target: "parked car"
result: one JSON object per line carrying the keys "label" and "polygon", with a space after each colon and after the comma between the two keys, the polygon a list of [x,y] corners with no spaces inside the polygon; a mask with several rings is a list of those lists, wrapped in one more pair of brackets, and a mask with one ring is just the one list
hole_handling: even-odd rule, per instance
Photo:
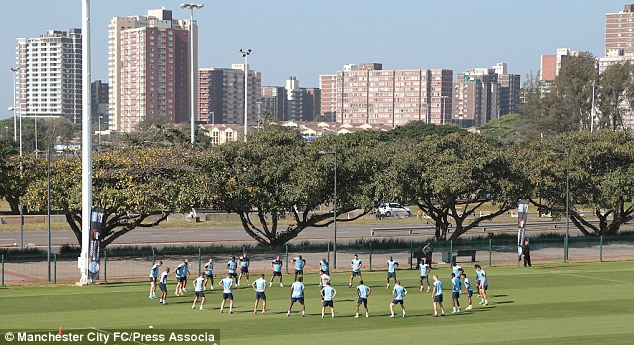
{"label": "parked car", "polygon": [[413,214],[410,209],[398,203],[390,202],[392,203],[384,203],[380,204],[377,210],[377,217],[389,217],[398,216],[405,217],[409,217]]}

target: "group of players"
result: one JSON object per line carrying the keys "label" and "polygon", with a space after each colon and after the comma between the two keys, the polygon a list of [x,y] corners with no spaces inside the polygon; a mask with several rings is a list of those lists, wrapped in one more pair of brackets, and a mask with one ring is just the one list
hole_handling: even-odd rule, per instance
{"label": "group of players", "polygon": [[[282,267],[283,263],[279,255],[271,262],[272,274],[268,283],[263,272],[254,282],[250,283],[249,271],[250,257],[246,252],[236,261],[235,256],[226,264],[227,274],[218,284],[224,290],[219,312],[224,313],[225,303],[229,300],[229,313],[233,312],[234,303],[233,288],[239,288],[243,277],[255,292],[254,315],[258,310],[260,300],[262,300],[261,314],[266,313],[266,285],[272,287],[275,278],[279,276],[279,286],[283,287]],[[461,309],[459,300],[463,286],[468,299],[467,311],[472,309],[472,297],[475,286],[481,304],[488,305],[487,291],[489,282],[485,272],[480,265],[475,265],[476,282],[474,287],[461,266],[453,261],[451,274],[452,294],[452,313],[460,313]],[[443,303],[443,284],[438,275],[432,275],[433,284],[429,283],[429,274],[431,270],[431,262],[422,262],[418,264],[420,271],[420,291],[425,292],[424,284],[428,285],[426,291],[432,294],[434,313],[436,318],[440,309],[441,316],[445,315]],[[363,305],[366,317],[369,317],[368,302],[372,289],[364,284],[361,271],[364,266],[356,253],[351,262],[351,274],[348,287],[352,287],[354,278],[358,276],[356,311],[355,318],[359,318],[359,308]],[[324,258],[319,262],[320,268],[319,283],[322,300],[322,319],[325,315],[326,308],[330,308],[331,318],[335,317],[334,299],[338,292],[332,287],[328,260]],[[304,293],[305,287],[303,282],[305,259],[300,255],[293,259],[294,271],[294,281],[291,286],[290,303],[286,316],[290,316],[293,305],[297,302],[301,305],[301,316],[305,315]],[[400,305],[403,318],[405,315],[405,305],[404,301],[407,291],[396,277],[396,270],[400,264],[390,256],[387,265],[386,289],[390,288],[390,278],[394,281],[392,292],[393,299],[390,305],[390,317],[395,317],[394,306]],[[210,289],[214,290],[214,263],[211,257],[204,267],[204,271],[194,281],[195,298],[193,302],[192,310],[200,300],[199,310],[203,311],[206,298],[204,292],[207,288],[207,284],[211,280]],[[171,269],[165,268],[159,277],[159,268],[164,264],[160,261],[152,266],[149,277],[151,282],[149,299],[155,299],[157,286],[161,289],[160,304],[167,304],[167,279]],[[175,296],[183,296],[186,289],[189,273],[189,260],[186,258],[175,270],[176,285]]]}

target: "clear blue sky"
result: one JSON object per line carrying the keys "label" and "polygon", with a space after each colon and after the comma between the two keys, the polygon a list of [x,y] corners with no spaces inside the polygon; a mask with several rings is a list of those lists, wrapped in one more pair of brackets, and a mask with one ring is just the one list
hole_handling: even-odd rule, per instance
{"label": "clear blue sky", "polygon": [[[474,67],[489,67],[498,62],[507,62],[511,73],[521,74],[523,82],[528,73],[538,71],[540,54],[553,54],[557,48],[564,47],[591,52],[598,56],[603,54],[605,13],[622,11],[625,1],[602,0],[357,0],[196,0],[206,6],[195,14],[200,26],[199,67],[226,67],[242,61],[238,48],[253,48],[249,62],[251,66],[262,73],[263,85],[283,85],[288,76],[296,76],[304,87],[318,87],[318,75],[334,73],[345,63],[382,62],[385,69],[428,68],[449,68],[458,73]],[[0,52],[0,119],[11,116],[7,109],[12,103],[12,73],[9,68],[15,66],[16,37],[36,37],[50,29],[61,30],[81,26],[81,0],[0,0],[1,25]],[[189,12],[177,7],[183,0],[92,0],[92,78],[107,80],[107,27],[111,16],[145,15],[148,9],[165,7],[174,11],[175,18],[189,18]]]}

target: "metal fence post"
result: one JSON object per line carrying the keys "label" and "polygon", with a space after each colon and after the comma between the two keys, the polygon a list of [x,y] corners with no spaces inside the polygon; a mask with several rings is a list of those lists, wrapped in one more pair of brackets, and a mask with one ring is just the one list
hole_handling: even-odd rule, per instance
{"label": "metal fence post", "polygon": [[288,249],[288,245],[285,245],[285,250],[286,266],[285,264],[286,270],[286,274],[289,274],[288,268],[289,262]]}
{"label": "metal fence post", "polygon": [[369,245],[369,270],[372,271],[372,242],[370,242]]}
{"label": "metal fence post", "polygon": [[[107,250],[104,249],[104,282],[107,282]],[[153,263],[154,261],[154,254],[153,256]],[[153,264],[154,266],[154,263]]]}
{"label": "metal fence post", "polygon": [[413,269],[413,243],[411,239],[410,242],[410,270]]}
{"label": "metal fence post", "polygon": [[202,275],[201,274],[201,249],[199,246],[198,257],[198,276]]}
{"label": "metal fence post", "polygon": [[153,247],[152,249],[152,265],[156,264],[155,263],[155,251]]}
{"label": "metal fence post", "polygon": [[453,262],[453,240],[450,240],[449,258],[449,263],[452,264]]}
{"label": "metal fence post", "polygon": [[564,247],[563,258],[565,264],[567,261],[568,244],[568,239],[564,237]]}
{"label": "metal fence post", "polygon": [[4,262],[4,255],[1,256],[2,266],[2,287],[5,287],[5,282],[4,265],[5,267]]}
{"label": "metal fence post", "polygon": [[329,264],[330,261],[330,242],[328,242],[327,245],[327,258]]}
{"label": "metal fence post", "polygon": [[599,254],[600,262],[603,262],[602,256],[604,255],[602,255],[603,249],[603,237],[601,234],[600,239],[600,247]]}
{"label": "metal fence post", "polygon": [[492,267],[492,238],[489,238],[489,267]]}
{"label": "metal fence post", "polygon": [[[58,254],[54,253],[54,284],[56,284],[57,276],[57,255]],[[104,253],[105,255],[105,250]]]}

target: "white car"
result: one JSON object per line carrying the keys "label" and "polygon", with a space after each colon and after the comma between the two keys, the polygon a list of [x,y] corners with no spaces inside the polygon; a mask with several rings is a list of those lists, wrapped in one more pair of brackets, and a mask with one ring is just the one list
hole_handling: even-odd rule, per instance
{"label": "white car", "polygon": [[398,203],[383,203],[378,206],[377,212],[378,217],[387,217],[398,216],[405,217],[409,217],[413,214],[409,208],[405,207]]}

